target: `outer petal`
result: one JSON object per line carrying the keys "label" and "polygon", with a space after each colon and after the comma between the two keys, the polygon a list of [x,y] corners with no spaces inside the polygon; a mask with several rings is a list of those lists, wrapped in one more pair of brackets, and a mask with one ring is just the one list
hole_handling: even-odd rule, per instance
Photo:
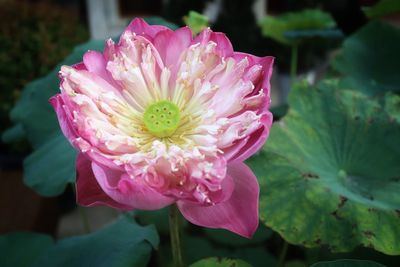
{"label": "outer petal", "polygon": [[106,205],[115,208],[123,210],[128,210],[132,209],[132,207],[119,203],[114,200],[107,195],[105,193],[101,188],[98,183],[93,173],[90,159],[84,154],[80,153],[77,158],[76,165],[77,169],[76,188],[77,193],[76,195],[77,201],[80,205],[89,207],[93,206]]}
{"label": "outer petal", "polygon": [[[245,145],[240,148],[229,160],[229,162],[243,162],[259,150],[264,144],[269,134],[272,123],[273,117],[271,112],[267,111],[263,115],[261,119],[262,127],[251,134],[247,141]],[[239,144],[242,145],[244,144]]]}
{"label": "outer petal", "polygon": [[233,52],[234,53],[232,44],[231,43],[224,33],[218,32],[214,32],[208,28],[205,28],[192,42],[192,44],[200,43],[204,44],[210,41],[215,42],[217,45],[216,49],[219,51],[220,56],[225,57],[232,56]]}
{"label": "outer petal", "polygon": [[125,30],[126,31],[130,31],[147,38],[151,41],[155,36],[158,32],[169,29],[167,27],[159,25],[151,25],[147,24],[144,20],[140,18],[136,18],[129,24]]}
{"label": "outer petal", "polygon": [[159,32],[155,37],[153,41],[154,45],[161,57],[166,67],[174,67],[176,68],[180,66],[175,66],[180,59],[181,54],[188,48],[191,43],[192,39],[192,33],[189,27],[184,27],[175,31],[167,30]]}
{"label": "outer petal", "polygon": [[[244,58],[247,57],[249,61],[249,67],[253,66],[253,65],[257,64],[261,65],[263,70],[262,79],[256,86],[256,90],[254,90],[253,94],[257,94],[260,88],[261,89],[262,88],[269,98],[270,92],[270,81],[272,74],[274,59],[275,58],[270,56],[262,57],[258,57],[250,54],[239,52],[234,52],[233,56],[237,62],[238,62]],[[269,102],[268,105],[269,107]]]}
{"label": "outer petal", "polygon": [[153,210],[162,208],[171,204],[175,201],[173,198],[167,197],[155,191],[147,185],[142,183],[135,178],[131,179],[128,175],[123,172],[111,169],[98,164],[99,163],[92,162],[92,170],[100,186],[105,193],[117,202],[129,206],[136,209],[149,210]]}
{"label": "outer petal", "polygon": [[228,165],[228,175],[233,177],[235,184],[235,188],[229,200],[212,206],[200,206],[186,203],[182,201],[177,202],[179,208],[185,218],[194,224],[211,228],[223,228],[245,237],[250,238],[257,229],[259,220],[258,215],[259,187],[257,180],[252,171],[243,163],[240,162]]}
{"label": "outer petal", "polygon": [[[272,73],[274,58],[269,56],[265,57],[259,57],[244,53],[239,52],[235,52],[234,57],[236,61],[239,61],[246,57],[248,58],[249,62],[249,69],[256,64],[262,65],[262,74],[261,78],[255,85],[255,89],[251,95],[258,94],[259,90],[263,89],[264,93],[266,94],[265,99],[259,109],[259,114],[262,114],[261,123],[262,121],[262,127],[250,135],[245,145],[241,142],[238,142],[237,146],[242,146],[235,153],[231,153],[231,158],[229,158],[229,162],[241,162],[247,159],[252,155],[258,151],[263,145],[269,134],[273,119],[272,113],[268,111],[269,106],[270,102],[270,81]],[[234,150],[233,148],[230,150]]]}
{"label": "outer petal", "polygon": [[104,56],[100,52],[94,51],[87,51],[83,56],[83,63],[84,63],[87,70],[91,72],[96,74],[104,79],[105,79],[109,76],[106,75],[106,62]]}
{"label": "outer petal", "polygon": [[111,74],[107,71],[106,67],[107,63],[105,58],[103,54],[99,52],[95,51],[87,51],[83,56],[83,62],[85,66],[88,71],[97,75],[106,81],[113,86],[117,88],[119,87],[116,82],[112,79]]}
{"label": "outer petal", "polygon": [[233,52],[233,47],[230,41],[226,35],[224,33],[220,32],[212,32],[210,38],[210,40],[218,44],[217,45],[217,46],[222,53],[221,56],[225,57],[227,56],[231,56]]}
{"label": "outer petal", "polygon": [[72,142],[77,136],[75,129],[73,128],[71,123],[65,110],[64,102],[62,98],[61,94],[58,94],[54,96],[49,100],[55,111],[56,112],[60,127],[63,133],[71,143],[72,145]]}

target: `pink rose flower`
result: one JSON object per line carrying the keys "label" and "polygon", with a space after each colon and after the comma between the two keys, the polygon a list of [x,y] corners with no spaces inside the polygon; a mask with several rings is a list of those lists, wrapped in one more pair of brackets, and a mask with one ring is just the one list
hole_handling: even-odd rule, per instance
{"label": "pink rose flower", "polygon": [[107,41],[103,52],[89,51],[84,54],[82,62],[72,66],[62,66],[60,72],[61,92],[50,100],[57,114],[60,125],[64,134],[79,152],[77,159],[77,202],[84,206],[106,205],[123,210],[139,209],[148,210],[159,209],[175,203],[185,218],[194,224],[212,228],[224,228],[245,237],[251,237],[258,225],[258,208],[259,186],[253,172],[242,162],[261,148],[267,137],[272,123],[272,115],[268,110],[270,103],[270,79],[273,61],[272,57],[259,57],[234,51],[230,42],[224,34],[206,29],[193,39],[191,29],[185,27],[174,31],[162,26],[150,26],[140,19],[135,19],[121,35],[119,43],[115,44],[111,39]]}

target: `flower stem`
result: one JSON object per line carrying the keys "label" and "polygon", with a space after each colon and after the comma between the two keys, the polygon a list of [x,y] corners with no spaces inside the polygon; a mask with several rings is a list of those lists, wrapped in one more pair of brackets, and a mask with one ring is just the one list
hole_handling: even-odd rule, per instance
{"label": "flower stem", "polygon": [[180,233],[180,214],[178,209],[176,205],[171,205],[169,208],[169,222],[171,241],[172,252],[174,264],[174,267],[182,267],[184,266],[182,256],[181,244]]}
{"label": "flower stem", "polygon": [[284,240],[283,246],[281,252],[279,256],[278,267],[283,267],[284,265],[285,260],[288,248],[289,245],[287,241]]}
{"label": "flower stem", "polygon": [[81,218],[84,229],[86,233],[90,233],[91,231],[89,222],[86,212],[83,207],[78,207],[78,208]]}
{"label": "flower stem", "polygon": [[292,46],[291,51],[291,63],[290,68],[291,80],[291,84],[293,85],[296,79],[297,74],[298,56],[298,45],[296,44]]}

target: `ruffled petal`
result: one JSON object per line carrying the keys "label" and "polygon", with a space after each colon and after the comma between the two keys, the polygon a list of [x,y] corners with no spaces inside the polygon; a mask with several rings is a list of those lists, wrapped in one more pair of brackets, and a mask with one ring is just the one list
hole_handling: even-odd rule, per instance
{"label": "ruffled petal", "polygon": [[177,202],[179,208],[184,217],[189,221],[197,225],[212,228],[221,228],[226,229],[244,237],[250,238],[257,229],[259,220],[258,215],[259,186],[256,178],[250,169],[243,163],[237,163],[228,165],[228,174],[234,179],[235,187],[230,199],[224,202],[211,206],[202,206],[186,203],[182,201]]}
{"label": "ruffled petal", "polygon": [[66,112],[64,102],[62,98],[61,94],[58,94],[52,97],[51,97],[49,101],[53,107],[57,115],[58,121],[61,129],[64,135],[71,143],[72,145],[73,140],[77,138],[77,134],[71,123],[71,120]]}
{"label": "ruffled petal", "polygon": [[200,43],[205,44],[211,41],[217,44],[216,49],[222,57],[228,57],[233,55],[234,51],[233,52],[233,47],[230,41],[224,33],[220,32],[214,32],[210,29],[206,27],[192,42],[192,44]]}
{"label": "ruffled petal", "polygon": [[144,20],[140,18],[136,18],[129,24],[125,30],[126,31],[130,31],[135,33],[135,34],[143,36],[147,38],[151,41],[155,36],[158,32],[169,29],[167,27],[159,25],[151,25],[147,24]]}
{"label": "ruffled petal", "polygon": [[113,80],[110,73],[106,70],[107,64],[106,59],[102,53],[95,51],[89,51],[84,54],[83,58],[83,62],[85,66],[88,71],[95,74],[103,79],[113,86],[117,88],[119,87],[117,83]]}
{"label": "ruffled petal", "polygon": [[182,53],[190,46],[192,39],[192,33],[189,27],[184,27],[174,31],[176,32],[170,30],[160,31],[155,37],[153,41],[154,46],[160,55],[164,63],[165,67],[170,68],[176,68],[180,65],[176,63],[179,62]]}
{"label": "ruffled petal", "polygon": [[88,207],[104,205],[123,210],[128,210],[132,209],[132,207],[117,202],[111,198],[102,190],[97,181],[93,173],[90,160],[87,156],[82,153],[80,153],[77,158],[76,165],[77,170],[76,181],[76,199],[78,204]]}
{"label": "ruffled petal", "polygon": [[261,149],[269,135],[269,134],[273,119],[272,113],[267,111],[262,115],[261,120],[262,125],[259,129],[252,133],[248,138],[245,145],[238,141],[238,145],[242,147],[236,151],[234,155],[231,154],[231,158],[229,158],[229,162],[243,162],[259,150]]}
{"label": "ruffled petal", "polygon": [[160,209],[169,205],[175,201],[173,198],[167,197],[157,192],[141,181],[136,180],[139,178],[130,178],[126,173],[108,168],[98,164],[99,163],[92,162],[92,170],[100,186],[104,192],[117,202],[131,207],[135,209],[148,210],[153,210]]}
{"label": "ruffled petal", "polygon": [[263,57],[259,57],[249,54],[241,52],[234,52],[233,55],[234,59],[238,62],[239,62],[246,57],[249,61],[249,68],[257,64],[262,66],[262,79],[256,84],[255,85],[256,88],[253,93],[257,94],[260,89],[264,89],[262,90],[267,94],[268,98],[268,105],[269,107],[270,85],[270,81],[272,74],[274,59],[274,57],[269,56]]}
{"label": "ruffled petal", "polygon": [[[229,162],[241,162],[247,159],[259,150],[263,145],[268,137],[271,126],[272,125],[273,117],[272,113],[268,111],[270,103],[270,81],[272,73],[274,58],[269,56],[265,57],[259,57],[244,53],[238,52],[234,52],[233,57],[238,63],[247,57],[249,64],[244,76],[248,80],[253,82],[255,87],[252,93],[250,94],[243,100],[246,104],[247,109],[252,110],[261,115],[261,127],[248,136],[245,144],[243,142],[237,142],[233,147],[229,148],[230,154]],[[261,65],[261,72],[254,66]],[[257,96],[260,94],[264,95],[261,97]]]}

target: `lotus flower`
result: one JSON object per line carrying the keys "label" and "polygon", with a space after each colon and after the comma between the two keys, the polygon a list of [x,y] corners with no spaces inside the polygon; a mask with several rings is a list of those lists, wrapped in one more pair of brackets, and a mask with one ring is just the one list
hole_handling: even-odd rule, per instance
{"label": "lotus flower", "polygon": [[272,115],[268,110],[270,102],[270,79],[273,61],[272,57],[257,57],[244,53],[234,52],[230,42],[224,34],[206,29],[194,38],[190,29],[186,27],[174,31],[162,26],[150,26],[140,19],[135,19],[124,31],[117,44],[110,39],[106,42],[103,52],[89,51],[84,54],[82,62],[72,66],[62,66],[60,71],[61,93],[51,98],[50,102],[56,111],[62,131],[79,153],[77,159],[77,202],[84,206],[106,205],[123,210],[139,209],[154,210],[176,203],[183,216],[193,224],[213,228],[224,228],[245,237],[251,237],[258,225],[258,208],[259,186],[253,173],[243,162],[258,150],[266,140],[272,121]]}

